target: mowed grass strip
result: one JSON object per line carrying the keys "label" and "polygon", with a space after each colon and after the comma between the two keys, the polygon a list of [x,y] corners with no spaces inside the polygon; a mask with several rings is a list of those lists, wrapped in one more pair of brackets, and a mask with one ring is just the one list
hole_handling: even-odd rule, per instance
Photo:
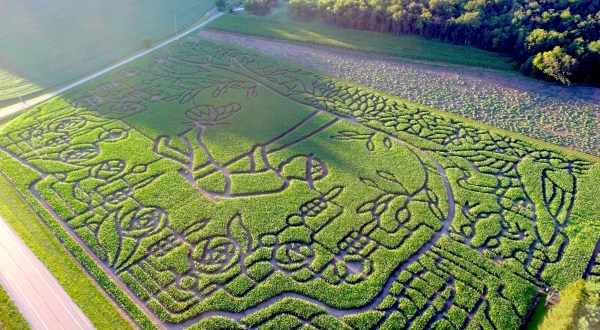
{"label": "mowed grass strip", "polygon": [[48,2],[28,0],[9,0],[4,2],[0,17],[2,24],[0,33],[0,104],[10,105],[7,100],[18,101],[18,97],[37,92],[61,84],[104,66],[143,47],[143,39],[148,38],[155,42],[168,36],[175,34],[175,23],[180,31],[197,21],[214,6],[214,2],[209,0],[176,0],[168,1],[152,0],[148,1],[134,0],[119,1],[111,0],[89,1],[68,0]]}
{"label": "mowed grass strip", "polygon": [[21,330],[30,329],[29,325],[22,315],[20,313],[12,300],[0,285],[0,329],[13,330]]}
{"label": "mowed grass strip", "polygon": [[[259,17],[241,13],[233,15],[225,15],[207,26],[212,29],[267,38],[337,47],[389,56],[471,66],[508,71],[516,71],[517,63],[510,57],[499,53],[491,52],[466,46],[461,46],[443,42],[410,35],[398,35],[386,33],[354,30],[335,27],[316,22],[305,22],[297,21],[282,13],[271,17]],[[281,10],[285,12],[285,7]]]}
{"label": "mowed grass strip", "polygon": [[[20,236],[34,253],[41,260],[84,313],[98,329],[131,329],[132,327],[111,302],[92,281],[67,251],[26,202],[20,197],[20,193],[13,188],[0,172],[0,214]],[[4,300],[0,292],[0,329],[3,329],[4,315],[9,315],[8,319],[12,319],[14,314],[5,313]],[[14,329],[23,329],[17,321]],[[6,322],[8,330],[12,324]]]}

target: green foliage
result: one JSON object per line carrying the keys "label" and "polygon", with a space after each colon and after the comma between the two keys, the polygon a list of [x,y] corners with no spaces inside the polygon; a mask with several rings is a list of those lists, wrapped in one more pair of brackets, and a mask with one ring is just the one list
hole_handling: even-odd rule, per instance
{"label": "green foliage", "polygon": [[277,0],[244,0],[243,5],[244,3],[244,9],[250,13],[256,15],[261,16],[265,16],[270,12],[272,8],[277,6]]}
{"label": "green foliage", "polygon": [[535,55],[532,63],[534,70],[542,73],[551,78],[564,84],[570,83],[570,78],[575,72],[578,65],[577,59],[566,53],[564,51],[561,47],[556,46],[552,51],[542,52]]}
{"label": "green foliage", "polygon": [[342,318],[343,321],[355,329],[360,330],[365,330],[372,329],[383,316],[383,313],[375,311],[368,311],[355,315],[349,315]]}
{"label": "green foliage", "polygon": [[[533,57],[534,68],[531,72],[527,62],[524,70],[535,75],[537,70],[562,83],[569,83],[571,77],[585,81],[598,81],[597,75],[600,65],[594,51],[595,47],[593,43],[600,37],[597,16],[600,6],[597,2],[590,4],[572,1],[548,2],[540,3],[521,0],[486,2],[471,0],[464,0],[447,3],[435,0],[422,0],[405,2],[385,1],[377,1],[367,6],[360,6],[352,1],[342,0],[330,0],[308,1],[290,1],[290,14],[303,19],[316,18],[333,25],[362,30],[414,34],[502,52],[509,52],[522,60]],[[584,62],[580,70],[577,66],[577,62]]]}
{"label": "green foliage", "polygon": [[229,11],[241,4],[241,0],[215,0],[215,5],[218,11]]}
{"label": "green foliage", "polygon": [[215,5],[218,11],[221,11],[228,10],[228,8],[226,8],[227,1],[225,0],[215,0]]}

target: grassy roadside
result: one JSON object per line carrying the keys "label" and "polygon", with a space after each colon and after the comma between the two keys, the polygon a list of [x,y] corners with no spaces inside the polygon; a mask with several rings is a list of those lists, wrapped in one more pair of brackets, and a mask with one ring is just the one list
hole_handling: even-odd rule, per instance
{"label": "grassy roadside", "polygon": [[21,330],[30,329],[29,325],[25,319],[20,313],[12,300],[0,285],[0,329],[13,330]]}
{"label": "grassy roadside", "polygon": [[[0,214],[20,236],[34,253],[46,266],[94,325],[97,329],[129,329],[133,327],[106,295],[95,284],[30,207],[20,196],[20,193],[11,186],[3,175],[0,175]],[[0,312],[0,320],[5,313]]]}
{"label": "grassy roadside", "polygon": [[410,35],[399,35],[339,28],[315,22],[305,22],[295,21],[285,14],[285,4],[281,4],[282,8],[278,14],[267,17],[260,17],[242,13],[238,13],[234,15],[226,15],[208,25],[208,28],[222,31],[297,42],[330,46],[365,52],[397,57],[479,67],[507,71],[515,71],[518,65],[510,56],[466,46],[461,46],[443,42]]}

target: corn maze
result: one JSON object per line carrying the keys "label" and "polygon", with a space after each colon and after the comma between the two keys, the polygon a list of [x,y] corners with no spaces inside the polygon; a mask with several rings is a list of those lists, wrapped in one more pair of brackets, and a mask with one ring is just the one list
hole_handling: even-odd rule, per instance
{"label": "corn maze", "polygon": [[534,306],[540,288],[562,286],[576,278],[600,277],[600,208],[596,192],[600,179],[600,166],[593,159],[456,119],[433,110],[312,72],[239,48],[198,38],[191,38],[26,112],[0,129],[0,169],[29,200],[45,222],[55,218],[69,234],[79,238],[105,270],[117,276],[125,293],[144,302],[167,327],[276,329],[518,329]]}

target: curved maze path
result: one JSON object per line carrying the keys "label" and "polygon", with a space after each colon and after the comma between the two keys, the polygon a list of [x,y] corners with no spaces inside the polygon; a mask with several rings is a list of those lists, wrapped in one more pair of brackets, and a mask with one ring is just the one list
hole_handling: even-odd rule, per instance
{"label": "curved maze path", "polygon": [[[51,213],[96,256],[106,270],[127,284],[127,293],[146,303],[170,328],[227,326],[231,327],[331,329],[398,328],[517,329],[528,313],[540,287],[555,284],[567,277],[597,276],[598,235],[584,228],[578,236],[572,220],[600,210],[588,209],[593,196],[589,191],[600,170],[596,163],[458,121],[417,106],[235,48],[201,39],[190,38],[144,62],[136,63],[112,75],[94,81],[11,122],[0,132],[0,164],[21,190],[29,194],[42,219]],[[571,256],[585,254],[583,265],[573,265]]]}

